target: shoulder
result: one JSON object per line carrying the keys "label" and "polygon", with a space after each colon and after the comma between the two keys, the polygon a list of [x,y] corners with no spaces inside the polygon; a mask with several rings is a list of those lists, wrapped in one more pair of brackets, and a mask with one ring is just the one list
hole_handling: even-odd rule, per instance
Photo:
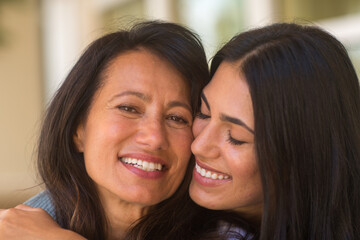
{"label": "shoulder", "polygon": [[41,208],[48,212],[51,217],[56,221],[55,208],[53,203],[51,197],[50,193],[48,191],[44,191],[34,196],[25,202],[23,203],[26,205],[36,208]]}

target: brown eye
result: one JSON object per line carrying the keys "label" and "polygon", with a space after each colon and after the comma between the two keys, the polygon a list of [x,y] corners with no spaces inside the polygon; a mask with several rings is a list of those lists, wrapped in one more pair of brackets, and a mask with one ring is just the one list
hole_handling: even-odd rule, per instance
{"label": "brown eye", "polygon": [[173,115],[172,115],[167,118],[167,119],[175,122],[181,124],[188,124],[188,121],[183,118],[179,116]]}
{"label": "brown eye", "polygon": [[175,115],[169,115],[166,117],[167,123],[168,121],[168,126],[175,128],[184,128],[190,126],[189,121],[185,118],[181,116]]}
{"label": "brown eye", "polygon": [[124,105],[119,105],[121,106],[117,106],[117,108],[123,111],[130,113],[138,113],[138,112],[135,107]]}

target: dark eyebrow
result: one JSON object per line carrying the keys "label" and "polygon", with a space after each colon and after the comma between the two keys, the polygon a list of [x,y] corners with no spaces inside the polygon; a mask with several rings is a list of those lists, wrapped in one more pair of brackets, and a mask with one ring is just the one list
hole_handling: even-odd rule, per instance
{"label": "dark eyebrow", "polygon": [[149,101],[151,100],[150,97],[140,92],[132,91],[125,91],[121,93],[114,96],[113,96],[111,100],[113,100],[113,99],[127,95],[132,95],[137,97],[143,100],[148,102]]}
{"label": "dark eyebrow", "polygon": [[253,130],[248,126],[241,120],[237,118],[232,117],[224,114],[221,114],[220,117],[221,120],[224,121],[230,122],[244,127],[246,129],[253,134],[254,134],[254,130]]}
{"label": "dark eyebrow", "polygon": [[207,99],[204,93],[205,92],[201,92],[201,98],[207,107],[209,111],[210,109],[210,107]]}

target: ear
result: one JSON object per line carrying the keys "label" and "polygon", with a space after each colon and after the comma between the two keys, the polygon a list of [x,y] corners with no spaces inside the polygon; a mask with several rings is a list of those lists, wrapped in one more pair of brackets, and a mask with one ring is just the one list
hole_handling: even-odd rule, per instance
{"label": "ear", "polygon": [[84,143],[83,145],[84,139],[84,128],[82,123],[80,123],[77,128],[76,131],[73,136],[73,140],[77,149],[78,152],[84,152]]}

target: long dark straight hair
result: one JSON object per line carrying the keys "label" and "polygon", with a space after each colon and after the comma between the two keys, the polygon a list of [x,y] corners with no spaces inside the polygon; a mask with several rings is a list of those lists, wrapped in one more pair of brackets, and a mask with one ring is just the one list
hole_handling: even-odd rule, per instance
{"label": "long dark straight hair", "polygon": [[[191,101],[193,112],[197,112],[200,92],[209,80],[209,73],[206,58],[203,47],[197,35],[184,27],[175,24],[156,21],[137,23],[128,30],[123,30],[112,33],[100,38],[92,43],[80,58],[73,68],[56,94],[48,108],[44,121],[39,141],[38,154],[38,168],[41,176],[50,194],[56,209],[56,217],[61,226],[76,232],[89,239],[107,239],[107,220],[96,189],[94,183],[87,174],[84,163],[83,155],[77,151],[73,141],[74,134],[79,123],[87,117],[87,113],[94,95],[102,83],[102,74],[112,59],[127,51],[143,48],[161,57],[173,65],[187,81],[191,90]],[[166,200],[158,206],[165,211],[173,211]],[[175,196],[182,195],[188,188],[181,186]]]}
{"label": "long dark straight hair", "polygon": [[328,33],[314,26],[302,26],[290,23],[280,23],[238,34],[219,50],[212,60],[210,76],[213,76],[220,64],[224,61],[238,63],[239,73],[243,73],[248,83],[253,104],[255,124],[255,146],[258,164],[261,173],[264,197],[264,206],[261,227],[255,234],[255,238],[263,240],[274,239],[280,240],[287,239],[295,240],[312,239],[341,240],[358,239],[360,234],[360,103],[359,82],[353,66],[343,45]]}

